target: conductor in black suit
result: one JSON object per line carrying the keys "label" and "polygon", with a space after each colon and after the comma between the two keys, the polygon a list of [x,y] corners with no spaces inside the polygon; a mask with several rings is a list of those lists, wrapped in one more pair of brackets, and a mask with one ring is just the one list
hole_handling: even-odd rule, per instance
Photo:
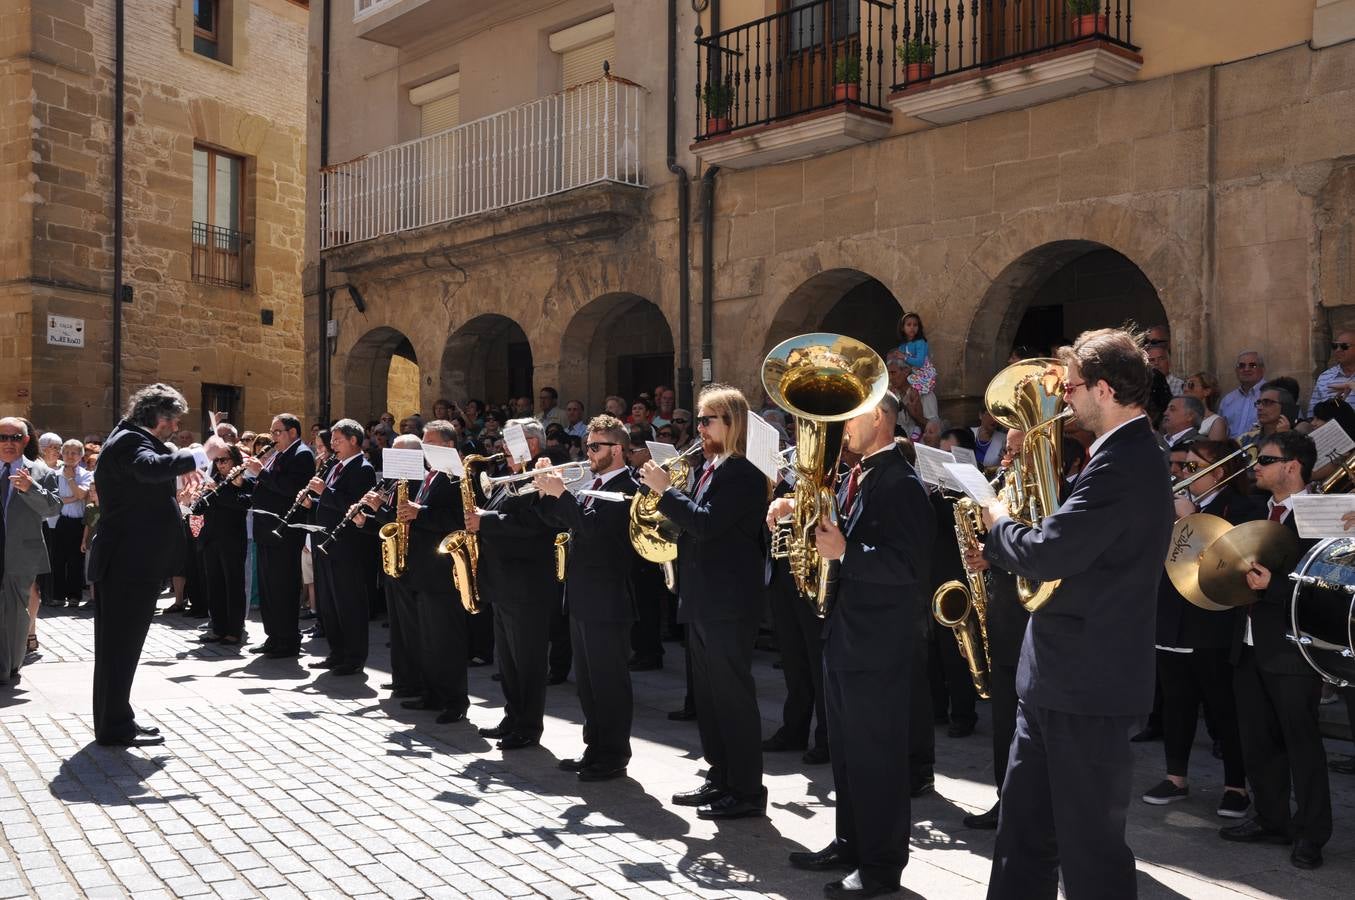
{"label": "conductor in black suit", "polygon": [[[178,569],[187,548],[176,492],[176,478],[185,476],[186,486],[196,487],[210,462],[204,449],[169,451],[163,442],[177,431],[188,406],[180,391],[158,382],[136,392],[130,399],[127,412],[103,444],[95,480],[101,507],[100,524],[89,547],[89,576],[95,587],[95,659],[93,681],[93,716],[96,741],[101,745],[134,746],[164,743],[158,729],[136,725],[129,693],[158,597],[165,580]],[[218,437],[209,439],[208,449],[225,450]]]}
{"label": "conductor in black suit", "polygon": [[[1229,841],[1292,844],[1291,861],[1297,868],[1314,869],[1323,864],[1321,850],[1332,834],[1332,812],[1326,757],[1319,727],[1320,679],[1286,635],[1290,629],[1289,604],[1294,591],[1285,571],[1272,572],[1256,563],[1246,577],[1259,600],[1238,617],[1232,648],[1235,693],[1243,757],[1253,790],[1255,818],[1221,829],[1220,836]],[[1311,438],[1294,432],[1279,432],[1262,440],[1255,469],[1258,489],[1272,492],[1266,510],[1269,521],[1278,521],[1297,532],[1291,498],[1306,491],[1317,454]],[[1300,540],[1300,553],[1306,553],[1316,541]],[[1290,813],[1291,784],[1297,807]]]}
{"label": "conductor in black suit", "polygon": [[693,689],[702,750],[709,767],[705,782],[698,789],[673,795],[674,804],[698,807],[697,815],[707,820],[765,816],[767,793],[762,781],[761,723],[751,665],[763,598],[763,521],[769,496],[768,479],[745,457],[748,404],[739,390],[723,385],[709,385],[700,394],[697,425],[708,460],[690,497],[671,484],[667,472],[651,460],[641,468],[641,479],[648,489],[661,494],[657,510],[681,529],[678,540],[679,592],[678,621],[687,625]]}
{"label": "conductor in black suit", "polygon": [[1138,338],[1120,329],[1085,331],[1071,347],[1062,348],[1064,399],[1084,427],[1096,435],[1086,466],[1061,507],[1032,528],[1013,520],[1000,499],[984,506],[986,558],[1014,574],[1041,581],[1062,580],[1052,598],[1030,617],[1017,674],[1018,707],[1016,729],[1000,799],[1001,809],[988,897],[1027,900],[1056,897],[1061,867],[1067,897],[1107,899],[1136,897],[1134,856],[1125,840],[1125,822],[1132,784],[1131,732],[1152,707],[1154,687],[1154,630],[1157,586],[1170,537],[1173,509],[1166,463],[1144,411],[1151,384],[1150,369]]}
{"label": "conductor in black suit", "polygon": [[[815,544],[822,557],[841,560],[837,590],[824,626],[824,689],[837,802],[835,841],[818,853],[791,853],[791,864],[808,870],[849,869],[849,875],[824,887],[828,897],[870,897],[897,891],[908,858],[911,823],[910,778],[899,752],[909,746],[910,691],[928,689],[926,684],[912,685],[913,653],[920,651],[919,633],[930,594],[930,564],[936,536],[936,521],[927,491],[892,435],[900,404],[891,392],[872,410],[845,422],[844,447],[862,458],[839,487],[837,499],[841,528],[823,520],[816,529]],[[768,526],[792,511],[794,499],[784,498],[769,506]]]}
{"label": "conductor in black suit", "polygon": [[[560,768],[576,772],[581,781],[601,781],[625,776],[631,753],[630,737],[633,713],[633,698],[628,662],[631,629],[636,617],[629,536],[629,503],[570,495],[558,474],[538,475],[536,483],[541,495],[540,512],[544,521],[570,531],[564,596],[569,607],[573,667],[584,717],[583,734],[586,749],[580,757],[561,761]],[[610,415],[599,415],[589,422],[585,445],[593,479],[589,488],[632,496],[638,488],[624,461],[630,435],[624,424]],[[536,465],[550,465],[543,457]]]}
{"label": "conductor in black suit", "polygon": [[255,479],[252,495],[252,507],[256,512],[253,521],[253,536],[257,551],[261,618],[266,640],[249,650],[274,658],[294,658],[300,649],[299,609],[301,583],[301,556],[306,534],[300,529],[281,526],[279,520],[293,505],[298,495],[316,474],[315,453],[300,439],[301,421],[293,414],[283,413],[273,418],[269,431],[274,441],[274,454],[265,462],[255,459],[248,460],[248,469]]}
{"label": "conductor in black suit", "polygon": [[[364,669],[368,654],[368,624],[370,616],[372,575],[370,568],[372,538],[357,527],[347,527],[321,551],[319,547],[327,538],[318,540],[313,557],[316,569],[317,606],[329,646],[327,658],[309,665],[313,669],[327,669],[335,676],[359,675]],[[332,532],[375,483],[375,470],[361,451],[364,435],[364,428],[356,420],[344,418],[335,422],[331,429],[331,443],[338,461],[324,479],[314,478],[309,482],[310,496],[318,495],[318,501],[307,499],[303,505],[315,508],[315,524]]]}

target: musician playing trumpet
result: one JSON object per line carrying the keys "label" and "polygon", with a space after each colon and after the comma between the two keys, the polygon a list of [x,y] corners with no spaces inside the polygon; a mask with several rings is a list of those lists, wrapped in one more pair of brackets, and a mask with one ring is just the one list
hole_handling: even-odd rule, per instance
{"label": "musician playing trumpet", "polygon": [[[936,527],[927,491],[893,437],[900,402],[888,391],[875,407],[844,423],[843,448],[861,458],[837,489],[838,525],[821,518],[815,534],[816,550],[826,559],[841,561],[835,602],[830,604],[823,632],[824,692],[837,803],[835,840],[821,851],[791,853],[791,865],[811,871],[847,870],[845,877],[824,887],[828,897],[869,897],[897,891],[908,857],[911,826],[910,774],[898,757],[909,745],[910,690],[927,686],[911,684],[912,657],[926,626],[929,569]],[[768,528],[793,511],[795,499],[786,496],[771,503],[767,515]]]}

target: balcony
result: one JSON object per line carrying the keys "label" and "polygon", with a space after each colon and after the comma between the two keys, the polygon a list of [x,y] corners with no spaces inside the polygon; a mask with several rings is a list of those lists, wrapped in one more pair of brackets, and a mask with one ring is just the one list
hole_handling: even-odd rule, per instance
{"label": "balcony", "polygon": [[734,168],[753,167],[817,154],[884,137],[893,121],[886,103],[894,79],[896,22],[895,3],[882,0],[815,0],[705,37],[697,31],[698,113],[693,150],[709,163]]}
{"label": "balcony", "polygon": [[250,236],[241,232],[198,222],[192,222],[192,237],[191,278],[193,282],[242,290],[249,289],[249,251],[252,242]]}
{"label": "balcony", "polygon": [[434,32],[451,30],[461,34],[479,32],[503,22],[509,21],[551,5],[552,0],[494,0],[488,3],[481,0],[354,0],[353,24],[356,36],[369,41],[399,48],[407,47]]}
{"label": "balcony", "polygon": [[899,30],[898,76],[889,104],[896,112],[935,124],[945,124],[1040,103],[1092,89],[1134,80],[1143,61],[1132,41],[1132,0],[915,0],[906,4]]}
{"label": "balcony", "polygon": [[[645,89],[624,79],[606,76],[437,134],[396,145],[321,170],[321,245],[328,250],[507,210],[589,186],[621,186],[624,192],[643,185]],[[521,217],[518,225],[498,219],[492,227],[466,227],[458,241],[471,241],[488,232],[501,236],[517,227],[556,227],[569,222],[571,204],[557,203]],[[619,205],[606,197],[607,191],[593,191],[605,199],[578,203],[578,215],[613,219]],[[438,239],[448,247],[446,233]]]}

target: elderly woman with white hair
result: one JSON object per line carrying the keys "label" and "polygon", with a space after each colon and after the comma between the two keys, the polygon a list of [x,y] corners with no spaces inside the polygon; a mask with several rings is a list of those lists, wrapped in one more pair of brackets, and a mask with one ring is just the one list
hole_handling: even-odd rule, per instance
{"label": "elderly woman with white hair", "polygon": [[81,602],[85,584],[84,555],[81,550],[84,527],[84,513],[89,491],[94,479],[92,473],[83,467],[84,444],[76,439],[69,439],[60,447],[61,466],[58,472],[58,491],[62,506],[53,530],[51,547],[52,565],[52,600],[54,605],[67,604],[77,607]]}
{"label": "elderly woman with white hair", "polygon": [[[52,574],[48,572],[38,576],[33,588],[34,596],[30,601],[30,630],[35,627],[39,602],[49,605],[59,605],[53,598],[52,585]],[[63,439],[55,432],[45,432],[38,439],[38,455],[48,467],[55,471],[61,467],[60,454]],[[59,516],[53,516],[44,520],[42,529],[49,556],[49,564],[54,567],[52,556],[53,551],[54,531]],[[28,642],[28,651],[32,652],[38,649],[35,631]]]}

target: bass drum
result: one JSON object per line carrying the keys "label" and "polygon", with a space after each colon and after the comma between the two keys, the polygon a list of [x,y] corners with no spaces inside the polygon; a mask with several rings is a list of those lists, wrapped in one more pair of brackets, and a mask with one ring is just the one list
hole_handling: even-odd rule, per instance
{"label": "bass drum", "polygon": [[1355,538],[1341,537],[1320,541],[1302,558],[1293,576],[1295,584],[1291,605],[1291,640],[1295,641],[1305,660],[1325,681],[1343,687],[1355,682]]}

